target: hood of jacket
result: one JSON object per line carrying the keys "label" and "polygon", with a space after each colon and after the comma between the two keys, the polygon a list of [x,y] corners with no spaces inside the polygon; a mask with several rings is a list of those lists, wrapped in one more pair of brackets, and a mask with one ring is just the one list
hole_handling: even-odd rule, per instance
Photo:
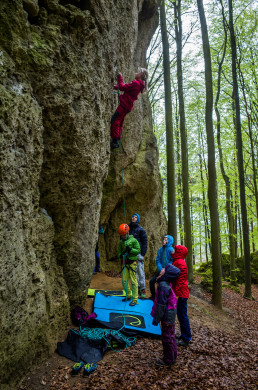
{"label": "hood of jacket", "polygon": [[[131,218],[134,216],[138,217],[137,218],[137,219],[136,223],[140,223],[140,215],[138,213],[134,213]],[[131,221],[131,223],[132,223],[132,222]]]}
{"label": "hood of jacket", "polygon": [[179,259],[185,259],[187,255],[188,251],[188,250],[185,246],[179,245],[177,245],[173,248],[175,249],[175,253],[172,254],[173,261]]}
{"label": "hood of jacket", "polygon": [[167,238],[168,236],[168,242],[164,247],[168,248],[172,248],[173,243],[174,241],[173,237],[169,235],[165,235]]}

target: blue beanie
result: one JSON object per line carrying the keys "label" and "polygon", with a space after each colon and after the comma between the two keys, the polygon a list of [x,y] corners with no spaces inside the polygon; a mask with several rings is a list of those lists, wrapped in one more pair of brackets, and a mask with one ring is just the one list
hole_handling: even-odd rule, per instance
{"label": "blue beanie", "polygon": [[137,216],[137,223],[140,223],[140,218],[139,214],[135,213],[131,216],[134,217],[132,216]]}

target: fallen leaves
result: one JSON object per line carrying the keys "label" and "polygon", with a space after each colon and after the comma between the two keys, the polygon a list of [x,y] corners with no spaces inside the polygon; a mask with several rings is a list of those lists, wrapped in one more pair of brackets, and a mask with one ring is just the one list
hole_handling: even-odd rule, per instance
{"label": "fallen leaves", "polygon": [[[81,373],[75,378],[70,377],[70,373],[73,362],[66,360],[65,364],[56,363],[54,369],[47,364],[48,374],[40,375],[35,371],[34,385],[31,378],[28,382],[24,381],[22,385],[18,390],[39,390],[43,385],[46,390],[140,390],[153,389],[164,390],[168,389],[183,390],[199,389],[212,390],[244,389],[248,390],[257,389],[257,373],[256,369],[257,357],[257,302],[246,300],[234,291],[228,290],[223,295],[223,305],[225,309],[223,315],[230,316],[234,326],[230,330],[222,326],[210,327],[212,306],[208,307],[207,313],[195,310],[196,315],[189,315],[193,338],[188,348],[180,347],[178,351],[178,365],[172,368],[156,368],[154,361],[162,356],[162,345],[160,340],[149,338],[138,338],[135,346],[120,352],[109,351],[98,365],[98,369],[87,378],[83,378]],[[212,320],[217,326],[220,320],[218,310]],[[206,300],[210,302],[210,294],[203,293]]]}

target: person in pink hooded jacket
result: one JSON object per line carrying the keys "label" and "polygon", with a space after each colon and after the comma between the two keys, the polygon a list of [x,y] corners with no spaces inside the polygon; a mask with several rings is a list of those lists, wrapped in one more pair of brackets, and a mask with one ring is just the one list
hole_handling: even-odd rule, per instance
{"label": "person in pink hooded jacket", "polygon": [[112,139],[111,145],[111,149],[119,147],[118,142],[122,137],[123,125],[124,120],[126,115],[133,109],[134,103],[138,98],[139,93],[144,92],[147,88],[148,71],[144,68],[139,68],[135,75],[135,79],[127,84],[123,84],[123,78],[121,73],[118,74],[118,85],[113,87],[117,90],[125,92],[119,96],[120,103],[112,117],[111,120],[110,134]]}
{"label": "person in pink hooded jacket", "polygon": [[180,270],[169,263],[161,272],[162,276],[158,276],[157,279],[158,286],[156,291],[155,298],[151,314],[153,318],[152,325],[157,325],[161,321],[161,336],[163,348],[163,359],[159,359],[154,363],[159,366],[171,366],[176,363],[177,353],[177,345],[175,335],[175,322],[177,310],[177,301],[176,296],[172,288],[172,283],[176,278],[180,277]]}

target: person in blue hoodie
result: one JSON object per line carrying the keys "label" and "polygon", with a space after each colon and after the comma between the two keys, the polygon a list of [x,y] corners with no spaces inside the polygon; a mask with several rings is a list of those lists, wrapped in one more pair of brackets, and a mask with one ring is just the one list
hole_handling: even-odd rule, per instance
{"label": "person in blue hoodie", "polygon": [[172,236],[168,235],[164,235],[162,241],[162,247],[159,249],[157,254],[156,261],[157,270],[153,277],[150,280],[150,286],[151,298],[154,302],[155,296],[155,284],[159,275],[164,273],[164,270],[167,265],[172,263],[173,261],[172,257],[172,253],[174,249],[172,245],[173,245],[174,240]]}

